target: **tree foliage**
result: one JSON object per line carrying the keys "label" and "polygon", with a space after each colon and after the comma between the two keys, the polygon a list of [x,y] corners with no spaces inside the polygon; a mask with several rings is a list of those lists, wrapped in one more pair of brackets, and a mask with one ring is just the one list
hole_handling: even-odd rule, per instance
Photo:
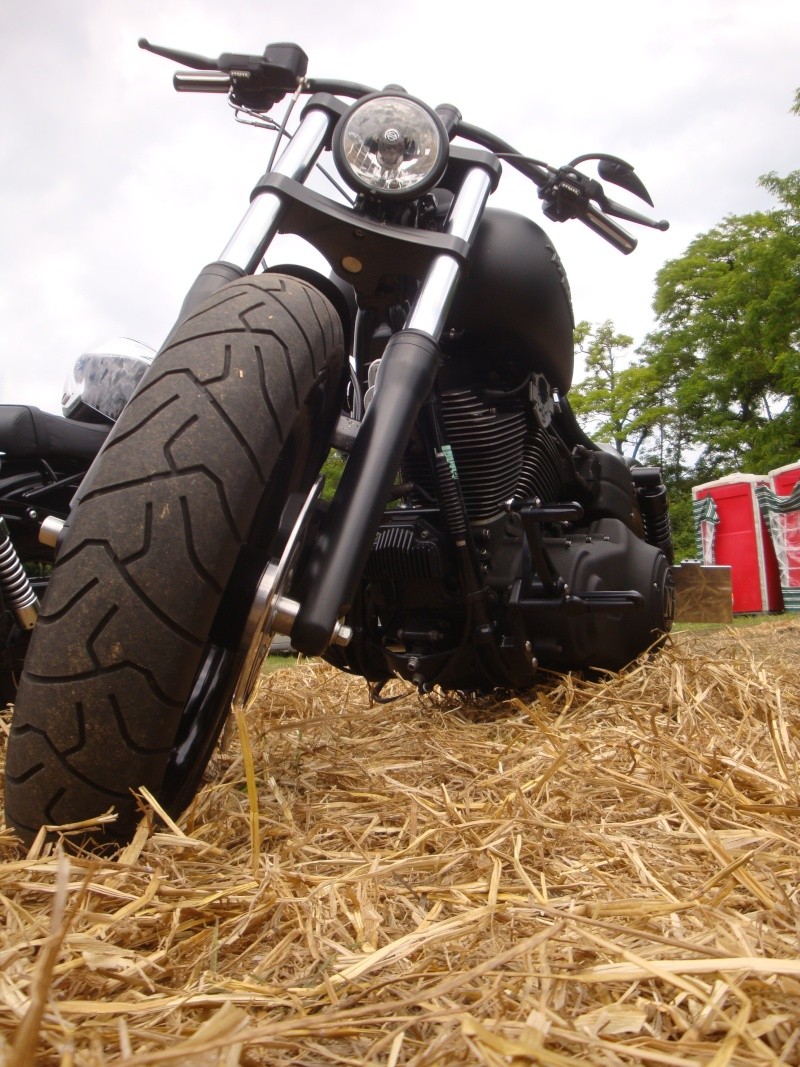
{"label": "tree foliage", "polygon": [[[610,442],[629,458],[660,465],[669,488],[677,534],[676,555],[693,554],[689,486],[733,472],[764,472],[800,458],[800,173],[799,169],[783,177],[771,172],[759,180],[776,201],[773,209],[730,216],[692,241],[683,255],[666,263],[657,275],[654,305],[658,325],[634,354],[632,337],[617,332],[611,321],[594,327],[583,321],[576,329],[576,344],[586,357],[586,378],[570,392],[571,404],[596,440]],[[791,110],[800,116],[800,88]]]}
{"label": "tree foliage", "polygon": [[654,306],[659,328],[647,338],[644,349],[648,365],[668,384],[674,410],[690,421],[689,445],[695,450],[698,470],[710,476],[738,470],[763,471],[798,458],[800,448],[800,170],[782,178],[770,173],[760,181],[776,198],[779,206],[770,211],[730,217],[693,241],[683,256],[666,263],[657,276]]}
{"label": "tree foliage", "polygon": [[575,346],[585,355],[586,377],[570,392],[570,403],[577,415],[581,417],[589,432],[599,440],[613,444],[617,451],[636,460],[645,442],[653,435],[661,412],[659,404],[659,381],[650,367],[634,360],[630,353],[634,338],[616,331],[611,320],[594,327],[583,320],[575,327]]}

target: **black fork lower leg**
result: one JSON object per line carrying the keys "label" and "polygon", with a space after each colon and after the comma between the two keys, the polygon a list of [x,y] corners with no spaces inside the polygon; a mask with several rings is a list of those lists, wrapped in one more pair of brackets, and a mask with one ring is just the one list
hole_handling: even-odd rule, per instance
{"label": "black fork lower leg", "polygon": [[292,644],[306,655],[321,655],[328,646],[336,622],[351,606],[363,570],[419,410],[433,387],[439,364],[439,347],[428,334],[405,329],[391,338],[382,357],[375,394],[359,430],[329,511],[325,518],[305,570],[300,610],[292,630]]}

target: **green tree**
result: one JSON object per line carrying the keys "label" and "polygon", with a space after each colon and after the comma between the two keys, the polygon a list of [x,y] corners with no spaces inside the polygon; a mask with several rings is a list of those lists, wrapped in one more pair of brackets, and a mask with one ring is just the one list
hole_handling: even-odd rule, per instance
{"label": "green tree", "polygon": [[[569,394],[573,406],[596,439],[609,441],[632,458],[660,466],[670,493],[677,558],[693,554],[690,485],[735,471],[764,472],[800,456],[800,170],[782,177],[770,172],[759,182],[776,200],[773,210],[728,216],[718,225],[695,238],[681,257],[666,263],[657,276],[654,306],[659,326],[631,357],[632,338],[616,333],[610,321],[594,328],[582,322],[576,330],[576,344],[586,355],[587,377]],[[800,116],[800,89],[796,90],[792,111]]]}
{"label": "green tree", "polygon": [[691,426],[690,443],[695,449],[697,473],[709,476],[740,470],[762,471],[797,458],[800,448],[800,170],[782,178],[770,173],[760,181],[776,198],[779,206],[769,211],[727,217],[721,224],[694,239],[682,257],[666,263],[657,276],[654,306],[660,327],[646,341],[647,364],[669,389],[671,404]]}
{"label": "green tree", "polygon": [[583,381],[573,387],[570,393],[571,406],[587,428],[588,432],[598,440],[613,444],[617,451],[633,459],[637,458],[646,441],[654,435],[663,412],[659,399],[659,380],[651,367],[633,359],[629,352],[633,344],[633,337],[616,332],[612,321],[607,321],[594,327],[582,320],[575,328],[575,346],[585,355],[586,375]]}
{"label": "green tree", "polygon": [[586,377],[570,390],[570,403],[589,434],[598,441],[613,444],[617,451],[643,464],[661,467],[669,493],[676,559],[689,558],[695,555],[690,486],[684,467],[687,445],[687,420],[674,406],[674,397],[670,382],[663,380],[646,347],[632,354],[633,338],[617,332],[610,320],[594,327],[584,320],[575,328],[575,346],[585,355]]}

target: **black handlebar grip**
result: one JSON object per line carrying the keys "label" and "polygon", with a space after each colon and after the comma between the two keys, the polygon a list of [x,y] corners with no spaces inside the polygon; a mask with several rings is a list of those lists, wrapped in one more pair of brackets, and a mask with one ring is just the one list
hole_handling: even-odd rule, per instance
{"label": "black handlebar grip", "polygon": [[625,230],[593,205],[589,204],[586,214],[581,216],[580,220],[586,224],[589,228],[602,237],[624,254],[629,254],[637,248],[638,241]]}
{"label": "black handlebar grip", "polygon": [[231,87],[231,78],[229,74],[211,72],[203,74],[183,71],[173,74],[173,86],[177,92],[228,93]]}

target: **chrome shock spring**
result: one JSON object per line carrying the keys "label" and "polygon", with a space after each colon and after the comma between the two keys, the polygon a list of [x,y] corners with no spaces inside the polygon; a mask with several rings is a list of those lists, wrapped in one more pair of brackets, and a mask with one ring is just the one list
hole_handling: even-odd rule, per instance
{"label": "chrome shock spring", "polygon": [[20,627],[25,630],[33,629],[38,616],[39,602],[10,538],[5,518],[0,517],[0,593],[13,612]]}

